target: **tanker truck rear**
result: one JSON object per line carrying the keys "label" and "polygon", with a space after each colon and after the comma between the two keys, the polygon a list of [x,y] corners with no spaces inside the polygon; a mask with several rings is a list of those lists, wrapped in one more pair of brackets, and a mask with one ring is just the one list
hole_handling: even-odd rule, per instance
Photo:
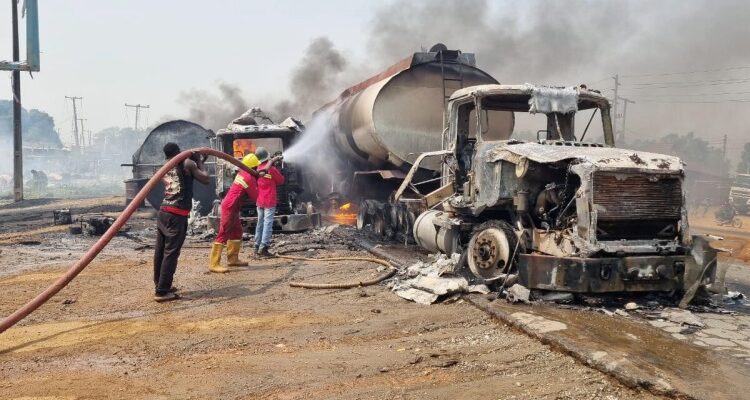
{"label": "tanker truck rear", "polygon": [[348,195],[359,197],[358,228],[372,227],[380,236],[414,240],[427,250],[462,254],[461,260],[477,281],[507,285],[517,282],[533,289],[588,293],[651,291],[680,293],[696,282],[714,293],[724,291],[723,282],[716,282],[716,253],[704,238],[690,236],[685,201],[683,164],[677,157],[615,148],[608,100],[598,92],[582,86],[565,88],[498,84],[490,75],[476,68],[473,56],[437,46],[426,53],[417,53],[378,75],[346,90],[339,98],[320,109],[331,115],[335,152],[345,161],[341,174],[348,174]]}

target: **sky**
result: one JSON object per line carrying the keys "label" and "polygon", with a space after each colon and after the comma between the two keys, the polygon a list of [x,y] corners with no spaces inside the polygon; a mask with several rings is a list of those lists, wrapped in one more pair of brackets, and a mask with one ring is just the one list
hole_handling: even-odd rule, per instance
{"label": "sky", "polygon": [[[735,159],[750,136],[750,23],[750,1],[736,0],[593,1],[589,0],[545,1],[433,0],[389,1],[341,0],[296,1],[94,0],[40,1],[41,70],[32,80],[26,72],[22,77],[23,103],[26,108],[39,108],[52,114],[65,142],[71,142],[72,107],[64,96],[82,96],[86,128],[95,131],[112,126],[133,126],[135,114],[123,104],[147,103],[150,107],[140,124],[190,115],[184,93],[214,94],[222,81],[237,88],[247,104],[272,109],[278,102],[295,98],[289,87],[296,74],[320,60],[305,54],[325,37],[331,44],[327,54],[344,58],[347,65],[324,73],[325,81],[316,85],[322,105],[346,87],[423,47],[427,48],[439,41],[477,55],[477,65],[504,83],[537,83],[568,86],[586,83],[611,97],[615,74],[621,75],[620,95],[637,101],[628,105],[626,133],[630,137],[651,137],[692,131],[719,147],[724,134],[728,135],[728,154]],[[0,59],[10,59],[10,3],[0,4]],[[0,90],[0,99],[11,99],[9,78]],[[211,102],[222,102],[221,96],[204,96]]]}
{"label": "sky", "polygon": [[[125,111],[124,104],[148,104],[150,124],[164,115],[181,115],[184,108],[177,102],[182,90],[215,88],[217,81],[230,82],[239,86],[247,96],[279,97],[280,92],[286,92],[288,76],[301,54],[313,38],[324,35],[334,38],[339,46],[355,54],[364,40],[362,27],[367,19],[372,3],[360,0],[334,1],[221,1],[163,0],[155,1],[127,0],[95,1],[91,0],[43,1],[39,5],[40,25],[41,71],[31,79],[28,73],[22,74],[22,102],[24,107],[43,109],[53,116],[64,140],[71,141],[72,105],[64,96],[83,96],[82,118],[86,118],[86,128],[95,131],[112,126],[134,125],[134,110]],[[0,3],[0,60],[11,60],[10,1]],[[11,100],[10,73],[3,72],[7,85],[0,85],[0,99]]]}

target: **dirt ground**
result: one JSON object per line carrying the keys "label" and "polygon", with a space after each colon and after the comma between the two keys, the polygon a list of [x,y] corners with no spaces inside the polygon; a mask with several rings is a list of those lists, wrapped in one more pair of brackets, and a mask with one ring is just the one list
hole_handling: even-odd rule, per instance
{"label": "dirt ground", "polygon": [[[80,398],[365,399],[429,398],[554,399],[653,399],[651,394],[634,391],[520,333],[497,322],[466,302],[423,306],[404,301],[380,286],[348,290],[307,290],[288,287],[290,281],[338,282],[377,276],[376,265],[365,262],[303,262],[280,259],[250,260],[252,265],[221,276],[206,273],[207,243],[188,241],[175,279],[184,299],[162,304],[152,302],[151,263],[153,229],[142,230],[153,223],[141,219],[132,229],[139,234],[116,238],[97,260],[68,287],[23,322],[0,335],[0,398],[76,399]],[[0,314],[7,315],[44,288],[93,243],[93,239],[45,229],[27,233],[19,240],[14,228],[4,224],[5,233],[0,234],[0,259],[5,267],[0,274]],[[306,252],[307,256],[367,255],[360,251],[343,250]],[[19,224],[31,224],[28,218],[18,218]]]}

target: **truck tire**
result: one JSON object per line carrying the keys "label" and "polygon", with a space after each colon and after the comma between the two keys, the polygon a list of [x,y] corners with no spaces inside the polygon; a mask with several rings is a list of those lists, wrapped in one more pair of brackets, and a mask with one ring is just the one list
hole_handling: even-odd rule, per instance
{"label": "truck tire", "polygon": [[494,279],[505,273],[515,272],[516,264],[515,253],[518,246],[518,241],[511,225],[504,221],[492,220],[481,224],[474,229],[467,250],[468,266],[473,275],[481,279]]}
{"label": "truck tire", "polygon": [[365,200],[364,200],[359,203],[356,226],[358,230],[362,230],[370,223],[369,218],[368,211],[369,213],[368,206],[369,203]]}

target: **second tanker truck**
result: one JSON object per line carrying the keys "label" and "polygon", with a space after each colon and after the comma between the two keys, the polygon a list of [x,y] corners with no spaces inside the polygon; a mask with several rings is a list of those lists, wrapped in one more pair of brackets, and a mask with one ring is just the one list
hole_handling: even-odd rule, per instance
{"label": "second tanker truck", "polygon": [[430,251],[458,254],[476,279],[488,283],[519,283],[534,289],[589,293],[644,291],[680,292],[697,282],[712,292],[724,291],[723,282],[716,282],[716,253],[702,237],[690,236],[683,188],[684,168],[677,157],[615,148],[608,99],[584,85],[566,88],[499,84],[492,76],[476,67],[474,56],[436,44],[430,51],[417,53],[347,90],[317,112],[328,116],[334,153],[340,160],[336,190],[348,198],[358,199],[358,228],[372,227],[382,237],[411,238]]}

